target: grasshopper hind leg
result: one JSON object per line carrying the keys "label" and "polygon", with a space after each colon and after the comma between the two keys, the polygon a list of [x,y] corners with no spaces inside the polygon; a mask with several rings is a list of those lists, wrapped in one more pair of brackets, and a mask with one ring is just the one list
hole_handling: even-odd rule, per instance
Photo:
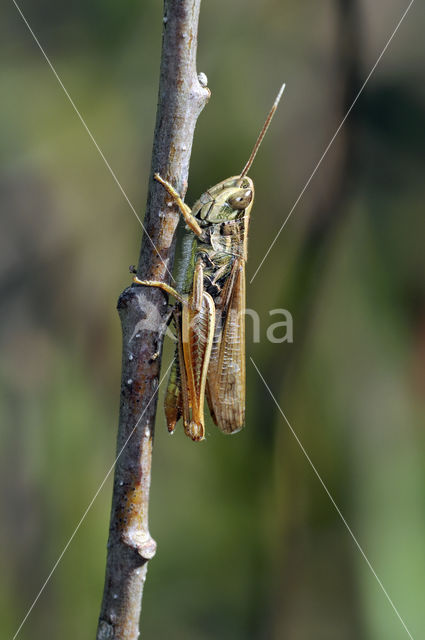
{"label": "grasshopper hind leg", "polygon": [[165,413],[168,431],[173,434],[176,424],[183,414],[183,407],[181,381],[180,366],[178,355],[178,348],[176,348],[175,358],[170,373],[166,393],[164,404]]}
{"label": "grasshopper hind leg", "polygon": [[181,334],[181,309],[180,305],[176,305],[173,310],[173,317],[176,330],[176,336],[177,340],[175,352],[175,359],[170,374],[165,398],[164,407],[168,430],[171,434],[174,432],[176,423],[182,416],[183,418],[185,433],[190,421],[189,409],[190,405],[187,388],[187,379],[183,353]]}

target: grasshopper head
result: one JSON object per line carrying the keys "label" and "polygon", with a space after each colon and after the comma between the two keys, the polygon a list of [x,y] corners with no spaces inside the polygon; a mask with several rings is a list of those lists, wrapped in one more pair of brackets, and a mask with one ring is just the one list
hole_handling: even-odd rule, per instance
{"label": "grasshopper head", "polygon": [[214,224],[239,219],[249,214],[253,204],[254,196],[254,186],[252,180],[246,176],[242,177],[238,176],[224,180],[208,190],[201,197],[195,204],[192,210],[193,215],[209,224]]}

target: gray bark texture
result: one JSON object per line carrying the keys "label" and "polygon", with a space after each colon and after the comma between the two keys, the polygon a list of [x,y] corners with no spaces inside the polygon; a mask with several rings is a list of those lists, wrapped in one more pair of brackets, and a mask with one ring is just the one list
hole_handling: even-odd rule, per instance
{"label": "gray bark texture", "polygon": [[[156,544],[149,532],[148,513],[152,450],[165,319],[168,311],[166,296],[160,290],[149,287],[130,286],[119,296],[118,306],[123,338],[121,393],[117,448],[104,592],[97,633],[97,640],[134,640],[139,637],[139,623],[143,591],[148,562],[155,554]],[[186,191],[190,157],[195,126],[199,115],[210,96],[203,73],[198,80],[196,69],[197,36],[200,0],[164,0],[164,21],[158,105],[152,156],[152,163],[143,236],[137,273],[140,278],[170,282],[175,248],[175,234],[180,215],[163,187],[152,178],[156,171],[172,184],[183,197]]]}

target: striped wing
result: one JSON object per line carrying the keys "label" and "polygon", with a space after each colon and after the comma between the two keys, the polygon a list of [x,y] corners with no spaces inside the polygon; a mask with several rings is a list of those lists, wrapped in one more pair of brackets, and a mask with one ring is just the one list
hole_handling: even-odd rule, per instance
{"label": "striped wing", "polygon": [[237,432],[244,426],[245,416],[245,269],[245,261],[238,257],[233,264],[231,273],[219,297],[216,301],[216,322],[210,362],[207,380],[207,400],[213,420],[220,429],[227,433]]}

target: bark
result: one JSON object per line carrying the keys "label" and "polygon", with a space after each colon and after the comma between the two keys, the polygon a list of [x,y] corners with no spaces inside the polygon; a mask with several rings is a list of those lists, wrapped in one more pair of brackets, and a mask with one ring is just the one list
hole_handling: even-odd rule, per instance
{"label": "bark", "polygon": [[[138,638],[142,597],[148,562],[155,554],[156,544],[149,532],[148,514],[152,451],[165,317],[167,313],[167,300],[163,293],[155,288],[131,286],[122,293],[118,301],[118,310],[122,326],[123,343],[121,391],[117,449],[104,591],[96,640],[132,640]],[[179,214],[175,207],[168,206],[169,199],[163,187],[152,179],[156,171],[172,183],[182,196],[186,193],[189,162],[196,120],[210,95],[204,74],[198,78],[196,71],[196,48],[200,0],[166,0],[164,4],[164,23],[158,105],[147,206],[144,223],[145,231],[142,242],[137,274],[144,279],[170,281],[175,247],[175,235]]]}

